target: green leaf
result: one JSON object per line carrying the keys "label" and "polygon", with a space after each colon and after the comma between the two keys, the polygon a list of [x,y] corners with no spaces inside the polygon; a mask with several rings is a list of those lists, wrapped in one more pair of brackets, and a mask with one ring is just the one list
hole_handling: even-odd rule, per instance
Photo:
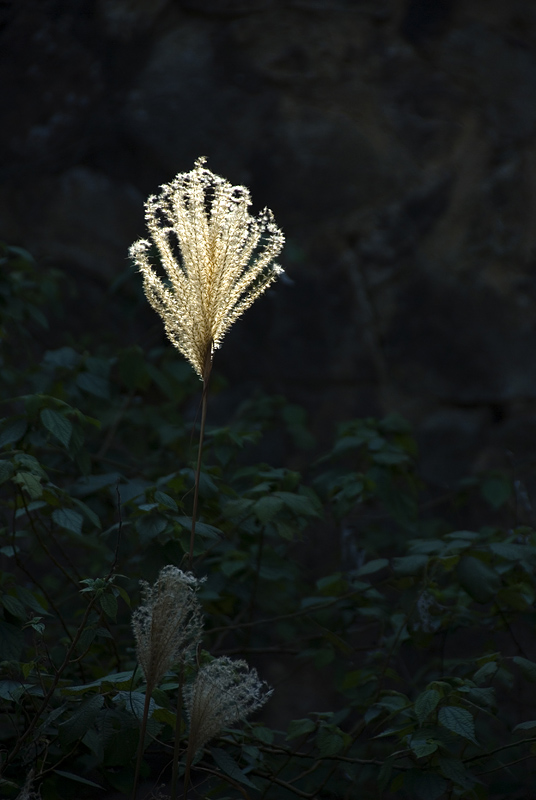
{"label": "green leaf", "polygon": [[427,564],[429,559],[425,554],[416,554],[403,557],[396,557],[392,559],[393,570],[397,575],[406,576],[416,575],[422,571]]}
{"label": "green leaf", "polygon": [[28,617],[23,606],[21,602],[16,598],[8,594],[4,594],[1,599],[1,602],[4,608],[13,616],[19,619],[24,620]]}
{"label": "green leaf", "polygon": [[464,556],[459,563],[457,570],[458,578],[462,587],[476,602],[484,604],[492,600],[495,596],[500,587],[501,583],[499,575],[490,567],[477,558],[472,556]]}
{"label": "green leaf", "polygon": [[245,517],[249,515],[254,504],[253,500],[246,498],[239,498],[241,499],[232,500],[226,503],[223,510],[224,517],[227,519],[231,519],[237,517]]}
{"label": "green leaf", "polygon": [[41,420],[45,428],[62,444],[68,448],[72,433],[72,424],[65,416],[49,408],[43,408],[40,413]]}
{"label": "green leaf", "polygon": [[519,561],[534,555],[534,550],[531,548],[524,545],[506,542],[494,542],[489,545],[489,549],[494,553],[504,559],[510,561]]}
{"label": "green leaf", "polygon": [[94,374],[90,372],[82,372],[77,376],[76,383],[77,386],[87,392],[95,396],[105,399],[109,399],[109,384],[108,380],[100,375]]}
{"label": "green leaf", "polygon": [[6,425],[0,433],[0,447],[18,442],[25,434],[27,430],[27,424],[25,419],[18,419]]}
{"label": "green leaf", "polygon": [[288,541],[293,541],[297,529],[296,526],[296,522],[291,523],[284,521],[278,521],[276,525],[277,531],[279,536],[284,539]]}
{"label": "green leaf", "polygon": [[381,767],[379,771],[377,780],[380,793],[384,792],[390,779],[395,761],[393,758],[387,758]]}
{"label": "green leaf", "polygon": [[115,621],[117,614],[117,599],[113,593],[107,592],[101,596],[99,600],[101,607],[105,613],[110,618]]}
{"label": "green leaf", "polygon": [[474,719],[468,710],[455,706],[443,706],[439,712],[438,717],[439,723],[449,730],[471,741],[476,744],[478,743],[475,737]]}
{"label": "green leaf", "polygon": [[[195,525],[195,532],[201,536],[212,539],[220,539],[223,535],[221,530],[209,524],[197,521]],[[182,516],[177,518],[177,521],[187,529],[191,528],[192,521],[191,517]]]}
{"label": "green leaf", "polygon": [[267,744],[272,744],[274,740],[274,733],[271,729],[257,723],[252,729],[253,734],[258,740],[263,742]]}
{"label": "green leaf", "polygon": [[444,776],[464,789],[469,789],[477,782],[468,771],[460,759],[453,757],[440,755],[438,760],[439,766]]}
{"label": "green leaf", "polygon": [[20,661],[24,640],[23,632],[17,627],[0,619],[0,661]]}
{"label": "green leaf", "polygon": [[286,507],[290,509],[296,516],[320,516],[320,513],[310,497],[303,495],[296,494],[288,492],[278,491],[273,494],[273,497],[277,497],[283,501]]}
{"label": "green leaf", "polygon": [[320,578],[316,581],[316,585],[319,591],[321,591],[324,595],[335,596],[342,594],[348,590],[348,583],[342,576],[342,572],[337,572]]}
{"label": "green leaf", "polygon": [[146,388],[150,381],[150,377],[147,371],[145,359],[141,348],[134,346],[122,351],[119,355],[119,371],[121,378],[128,389],[133,390]]}
{"label": "green leaf", "polygon": [[253,506],[253,510],[260,522],[265,524],[271,521],[281,510],[285,504],[281,498],[269,495],[259,499]]}
{"label": "green leaf", "polygon": [[[123,714],[119,719],[116,715],[116,721],[114,727],[114,715],[110,714],[107,726],[106,737],[104,745],[104,766],[126,766],[125,770],[111,772],[107,769],[106,778],[119,792],[121,796],[130,796],[132,785],[132,774],[130,765],[138,747],[139,737],[139,722],[129,728]],[[146,739],[146,744],[149,740],[149,729],[152,727],[149,719],[148,728],[148,735]],[[121,733],[117,736],[117,727],[119,723]]]}
{"label": "green leaf", "polygon": [[71,744],[79,739],[82,739],[88,729],[91,728],[104,704],[104,699],[102,695],[96,694],[82,701],[79,706],[68,720],[60,725],[60,735],[62,740],[65,745]]}
{"label": "green leaf", "polygon": [[482,708],[490,708],[494,706],[495,702],[495,689],[492,687],[479,688],[467,686],[468,687],[460,687],[459,691],[465,693],[469,698],[469,699]]}
{"label": "green leaf", "polygon": [[413,751],[417,758],[423,758],[437,751],[439,744],[431,737],[423,737],[417,734],[410,737],[409,740],[409,744],[412,751]]}
{"label": "green leaf", "polygon": [[373,574],[379,571],[388,565],[389,563],[388,559],[384,558],[379,558],[370,561],[366,563],[358,569],[353,573],[357,576],[361,576],[366,575]]}
{"label": "green leaf", "polygon": [[237,763],[225,750],[218,748],[210,748],[211,754],[214,761],[219,768],[232,779],[240,783],[256,790],[259,788],[250,780]]}
{"label": "green leaf", "polygon": [[536,720],[529,720],[531,721],[526,721],[521,723],[517,725],[513,728],[513,732],[517,731],[518,730],[531,730],[535,728],[536,728]]}
{"label": "green leaf", "polygon": [[447,546],[445,542],[439,539],[421,539],[417,540],[410,541],[410,549],[412,554],[432,554],[441,553]]}
{"label": "green leaf", "polygon": [[104,788],[98,784],[90,780],[83,778],[72,773],[61,770],[55,769],[54,773],[70,780],[76,781],[76,782],[96,788],[98,788],[104,792]]}
{"label": "green leaf", "polygon": [[522,671],[526,678],[533,682],[536,682],[536,663],[533,662],[525,658],[519,656],[515,656],[512,660],[520,667]]}
{"label": "green leaf", "polygon": [[0,680],[0,698],[9,702],[17,702],[20,698],[20,693],[21,685],[20,681],[6,680]]}
{"label": "green leaf", "polygon": [[377,464],[387,466],[391,466],[401,464],[409,461],[410,459],[408,454],[395,448],[391,449],[386,448],[385,450],[378,452],[373,455],[373,461]]}
{"label": "green leaf", "polygon": [[130,609],[131,606],[131,601],[129,596],[125,589],[123,587],[117,586],[116,588],[119,594],[125,603]]}
{"label": "green leaf", "polygon": [[32,500],[42,497],[43,491],[39,477],[30,472],[20,471],[13,477],[13,481],[25,491],[26,491]]}
{"label": "green leaf", "polygon": [[14,470],[11,462],[4,460],[0,460],[0,484],[1,484],[8,480],[12,475]]}
{"label": "green leaf", "polygon": [[104,743],[99,732],[93,728],[92,728],[87,731],[82,740],[82,741],[97,758],[100,764],[104,757]]}
{"label": "green leaf", "polygon": [[440,700],[440,693],[434,689],[429,689],[420,694],[415,703],[415,713],[421,725],[428,716],[437,706]]}
{"label": "green leaf", "polygon": [[68,508],[62,508],[60,509],[55,509],[52,514],[52,517],[58,526],[77,535],[81,535],[82,531],[83,517],[77,512]]}
{"label": "green leaf", "polygon": [[488,477],[484,480],[481,486],[481,494],[493,508],[498,509],[508,501],[512,494],[512,490],[511,481],[504,475],[496,475]]}
{"label": "green leaf", "polygon": [[17,465],[27,470],[38,477],[44,479],[48,478],[47,477],[46,473],[42,466],[34,456],[27,453],[18,453],[14,455],[14,460]]}
{"label": "green leaf", "polygon": [[305,735],[315,730],[316,724],[313,720],[306,718],[303,719],[293,720],[289,723],[286,739],[289,741]]}
{"label": "green leaf", "polygon": [[[129,713],[133,714],[140,723],[142,721],[145,702],[145,694],[138,691],[119,691],[117,694],[117,700],[121,700]],[[152,697],[149,704],[149,715],[150,717],[157,706]]]}
{"label": "green leaf", "polygon": [[174,512],[177,512],[178,510],[177,504],[175,500],[167,494],[159,490],[155,492],[154,498],[155,502],[169,509]]}
{"label": "green leaf", "polygon": [[96,513],[83,502],[76,498],[71,498],[73,503],[79,508],[86,517],[94,526],[100,530],[102,526],[99,518]]}
{"label": "green leaf", "polygon": [[153,718],[157,721],[161,723],[169,725],[174,731],[176,723],[176,714],[166,708],[156,708],[153,714]]}
{"label": "green leaf", "polygon": [[50,350],[46,351],[43,361],[47,366],[59,367],[71,369],[79,363],[80,357],[78,353],[70,346],[65,346],[54,350]]}
{"label": "green leaf", "polygon": [[522,584],[518,584],[510,587],[502,587],[497,594],[497,599],[503,608],[509,608],[518,611],[525,611],[528,607],[532,605],[534,598],[530,589],[527,592],[527,587]]}
{"label": "green leaf", "polygon": [[332,756],[338,754],[344,747],[344,740],[340,732],[334,731],[327,727],[322,727],[318,732],[316,739],[316,743],[322,757]]}
{"label": "green leaf", "polygon": [[461,530],[445,534],[444,538],[452,540],[466,540],[470,542],[477,540],[481,538],[480,534],[472,531]]}
{"label": "green leaf", "polygon": [[489,661],[477,670],[473,676],[473,681],[478,684],[482,683],[489,678],[493,678],[499,669],[498,664],[494,661]]}
{"label": "green leaf", "polygon": [[119,484],[122,476],[117,472],[96,475],[90,475],[79,478],[73,486],[73,491],[77,496],[82,497],[97,493],[103,488],[108,487],[114,487]]}
{"label": "green leaf", "polygon": [[94,627],[86,627],[82,632],[78,640],[77,647],[78,651],[84,653],[89,648],[94,640],[96,635],[96,631]]}
{"label": "green leaf", "polygon": [[155,538],[166,529],[168,523],[165,517],[157,513],[152,513],[151,512],[143,515],[136,519],[135,527],[140,536],[140,541],[144,544]]}
{"label": "green leaf", "polygon": [[[49,615],[49,613],[36,596],[29,590],[25,587],[21,586],[17,586],[15,591],[18,598],[23,604],[39,614]],[[43,601],[46,605],[46,602],[43,598]]]}
{"label": "green leaf", "polygon": [[447,789],[447,782],[440,776],[432,772],[425,772],[415,769],[410,769],[404,776],[403,786],[411,798],[422,800],[437,800],[444,794]]}
{"label": "green leaf", "polygon": [[[61,689],[62,694],[66,695],[75,694],[82,694],[104,685],[108,684],[116,688],[131,688],[134,674],[132,670],[123,672],[110,674],[90,683],[76,686],[68,686]],[[142,673],[138,671],[138,677]]]}
{"label": "green leaf", "polygon": [[393,477],[378,469],[377,482],[377,489],[381,500],[385,508],[395,521],[404,528],[413,532],[415,531],[415,525],[418,515],[418,509],[416,499],[407,491],[402,491],[399,485],[394,481]]}

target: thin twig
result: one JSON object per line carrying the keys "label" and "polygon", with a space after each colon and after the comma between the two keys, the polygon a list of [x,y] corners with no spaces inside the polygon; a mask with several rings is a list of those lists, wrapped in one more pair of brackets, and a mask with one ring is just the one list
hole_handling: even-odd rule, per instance
{"label": "thin twig", "polygon": [[241,793],[245,800],[251,800],[250,795],[246,792],[245,788],[235,781],[229,776],[222,772],[200,765],[196,768],[202,771],[214,775],[232,785],[235,789]]}
{"label": "thin twig", "polygon": [[132,794],[132,800],[135,800],[136,796],[141,763],[143,755],[146,730],[151,697],[152,692],[152,688],[147,685],[142,719],[140,731],[140,736],[137,755]]}
{"label": "thin twig", "polygon": [[173,759],[172,771],[171,800],[176,800],[177,796],[179,761],[179,756],[181,737],[182,707],[182,687],[184,680],[184,665],[181,664],[179,679],[179,684],[177,690],[177,704],[175,730],[175,735]]}
{"label": "thin twig", "polygon": [[18,740],[4,762],[3,767],[5,769],[18,753],[22,747],[23,744],[33,731],[37,724],[41,715],[46,708],[56,689],[61,676],[69,663],[70,663],[71,657],[84,629],[90,613],[97,599],[95,594],[89,602],[81,622],[77,630],[67,651],[63,661],[56,673],[49,689],[28,727]]}
{"label": "thin twig", "polygon": [[195,479],[194,494],[192,516],[192,522],[189,554],[188,558],[189,568],[192,569],[196,522],[198,503],[200,476],[202,459],[202,451],[205,427],[207,406],[207,398],[211,367],[211,352],[206,357],[204,374],[202,398],[202,410],[197,463]]}

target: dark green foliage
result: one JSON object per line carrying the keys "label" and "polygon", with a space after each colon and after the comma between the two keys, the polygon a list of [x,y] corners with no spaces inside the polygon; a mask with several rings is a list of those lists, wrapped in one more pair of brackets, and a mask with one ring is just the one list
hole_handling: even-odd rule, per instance
{"label": "dark green foliage", "polygon": [[[206,637],[199,664],[224,653],[254,661],[261,677],[278,682],[267,710],[277,730],[256,720],[227,731],[196,756],[193,782],[205,798],[423,798],[503,798],[532,796],[531,759],[536,740],[535,531],[526,527],[493,527],[493,515],[511,502],[508,475],[485,475],[475,485],[489,512],[481,530],[464,530],[429,513],[429,495],[416,473],[416,450],[406,423],[398,418],[356,420],[343,426],[332,449],[303,475],[286,467],[252,463],[247,449],[262,442],[265,429],[280,428],[297,449],[312,446],[303,414],[277,397],[246,403],[225,426],[207,431],[194,568],[198,577],[208,576],[199,594],[205,614]],[[4,246],[0,290],[1,331],[5,342],[0,369],[4,391],[0,427],[0,705],[1,796],[16,798],[30,769],[44,800],[103,796],[103,790],[130,791],[146,689],[137,663],[129,617],[140,601],[139,579],[153,581],[164,564],[181,565],[188,550],[195,452],[186,415],[200,384],[170,348],[145,353],[135,345],[118,353],[92,354],[73,345],[40,353],[38,329],[47,323],[38,308],[58,297],[55,276],[39,276],[25,252]],[[156,785],[169,777],[177,710],[178,671],[170,671],[152,696],[142,773]],[[331,542],[332,563],[316,563],[308,545],[311,525]],[[289,696],[301,710],[295,720],[286,708]],[[319,677],[314,698],[306,684],[311,675]],[[188,722],[181,718],[184,761]]]}

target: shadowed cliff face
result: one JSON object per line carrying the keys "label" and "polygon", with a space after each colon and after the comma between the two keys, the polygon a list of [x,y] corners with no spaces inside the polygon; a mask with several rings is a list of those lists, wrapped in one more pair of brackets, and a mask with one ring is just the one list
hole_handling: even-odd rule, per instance
{"label": "shadowed cliff face", "polygon": [[[126,323],[119,318],[103,290],[126,270],[127,247],[143,233],[143,199],[204,154],[212,170],[251,189],[255,210],[269,205],[288,240],[282,263],[291,281],[281,282],[232,330],[215,364],[229,378],[234,396],[258,384],[306,404],[319,437],[327,436],[338,418],[396,410],[408,415],[419,431],[431,479],[447,483],[474,467],[500,466],[509,448],[520,461],[533,446],[518,430],[536,420],[536,6],[529,0],[437,0],[339,0],[114,0],[90,1],[37,0],[2,4],[0,23],[0,80],[2,91],[0,237],[31,250],[42,263],[55,263],[77,278],[86,302],[70,312],[77,330],[94,326],[94,302],[115,336],[142,339],[155,322],[148,308]],[[124,291],[137,299],[139,279],[133,276]]]}

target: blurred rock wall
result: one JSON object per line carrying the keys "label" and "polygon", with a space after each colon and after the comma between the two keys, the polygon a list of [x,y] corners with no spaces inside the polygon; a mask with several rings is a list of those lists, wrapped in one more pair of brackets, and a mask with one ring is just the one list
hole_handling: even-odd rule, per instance
{"label": "blurred rock wall", "polygon": [[133,0],[5,0],[0,5],[0,80],[2,105],[0,185],[0,238],[28,248],[41,262],[62,266],[85,287],[75,317],[94,329],[115,323],[120,333],[140,342],[147,327],[159,324],[149,307],[141,309],[134,324],[118,324],[104,290],[127,269],[127,247],[143,234],[143,200],[202,154],[213,171],[250,187],[256,209],[268,204],[288,239],[282,262],[288,274],[230,331],[216,363],[230,381],[229,405],[257,385],[307,405],[317,435],[327,439],[339,419],[398,410],[416,424],[426,476],[443,487],[471,470],[514,464],[517,472],[529,471],[536,445],[536,4],[531,0]]}

